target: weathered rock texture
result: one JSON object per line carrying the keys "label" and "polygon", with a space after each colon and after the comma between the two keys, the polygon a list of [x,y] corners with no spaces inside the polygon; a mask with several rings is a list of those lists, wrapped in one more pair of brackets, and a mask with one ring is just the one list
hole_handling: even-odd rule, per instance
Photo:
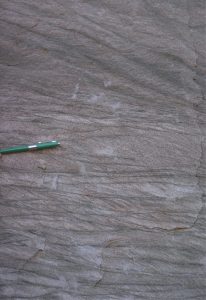
{"label": "weathered rock texture", "polygon": [[0,146],[3,147],[39,141],[58,139],[62,144],[61,148],[46,151],[2,156],[0,160],[0,231],[1,235],[0,252],[0,299],[95,300],[173,300],[206,299],[206,214],[205,203],[206,181],[206,100],[205,96],[206,38],[205,30],[206,18],[206,0],[198,0],[30,0],[2,0],[0,4],[0,89]]}

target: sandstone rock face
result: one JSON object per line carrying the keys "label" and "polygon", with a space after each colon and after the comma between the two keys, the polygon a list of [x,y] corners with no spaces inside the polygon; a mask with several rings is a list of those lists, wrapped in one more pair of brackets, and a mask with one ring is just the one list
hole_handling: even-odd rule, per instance
{"label": "sandstone rock face", "polygon": [[9,155],[0,157],[0,232],[1,236],[0,253],[0,299],[95,300],[171,300],[206,299],[206,214],[205,203],[206,181],[206,100],[205,96],[206,42],[205,26],[206,22],[206,0],[61,0],[41,1],[5,0],[0,2],[0,67],[1,71],[0,88],[0,147],[58,139],[62,147],[50,150]]}

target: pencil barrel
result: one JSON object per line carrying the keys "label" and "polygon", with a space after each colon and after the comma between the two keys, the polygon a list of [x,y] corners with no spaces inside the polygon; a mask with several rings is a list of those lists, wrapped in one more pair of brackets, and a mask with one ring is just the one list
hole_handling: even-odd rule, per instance
{"label": "pencil barrel", "polygon": [[0,150],[0,154],[4,154],[15,153],[28,151],[35,150],[41,150],[46,149],[53,148],[61,144],[57,141],[50,141],[48,142],[38,142],[37,144],[29,145],[24,145],[12,147],[7,148],[3,149]]}
{"label": "pencil barrel", "polygon": [[16,153],[20,152],[24,152],[29,150],[28,147],[29,146],[23,145],[19,146],[11,147],[8,148],[2,149],[1,148],[0,153],[3,154]]}

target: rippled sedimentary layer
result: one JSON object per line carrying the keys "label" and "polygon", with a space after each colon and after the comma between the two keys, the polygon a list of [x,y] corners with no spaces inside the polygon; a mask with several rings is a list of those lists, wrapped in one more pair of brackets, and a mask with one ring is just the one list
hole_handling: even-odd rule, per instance
{"label": "rippled sedimentary layer", "polygon": [[205,68],[206,44],[205,36],[206,9],[204,0],[127,0],[87,0],[25,1],[5,0],[0,3],[0,90],[0,147],[40,141],[58,139],[62,146],[57,149],[4,156],[0,157],[0,299],[97,300],[146,300],[150,299],[171,300],[206,299],[206,236],[205,232],[206,218],[205,202],[206,180]]}

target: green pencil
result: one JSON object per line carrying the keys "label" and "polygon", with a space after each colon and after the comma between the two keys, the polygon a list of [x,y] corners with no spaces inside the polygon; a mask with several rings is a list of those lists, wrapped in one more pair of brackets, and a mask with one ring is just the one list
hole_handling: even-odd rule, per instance
{"label": "green pencil", "polygon": [[35,144],[29,145],[23,145],[12,147],[7,148],[3,149],[0,149],[0,154],[7,154],[12,153],[23,152],[33,150],[41,150],[55,147],[61,144],[57,141],[49,141],[47,142],[39,142]]}

